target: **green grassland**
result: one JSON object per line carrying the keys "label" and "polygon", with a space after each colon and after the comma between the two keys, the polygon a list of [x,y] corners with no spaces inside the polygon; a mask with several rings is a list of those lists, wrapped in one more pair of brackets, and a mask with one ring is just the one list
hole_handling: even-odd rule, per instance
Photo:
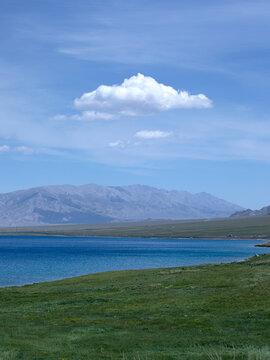
{"label": "green grassland", "polygon": [[188,238],[192,237],[197,238],[225,237],[229,234],[232,234],[234,238],[260,238],[265,239],[270,238],[270,216],[265,217],[231,218],[206,220],[180,221],[150,221],[122,223],[115,223],[96,225],[65,225],[51,226],[29,227],[5,228],[0,228],[0,235],[5,235],[9,234],[18,235],[55,235],[78,236],[98,236],[121,237],[143,237],[176,238]]}
{"label": "green grassland", "polygon": [[0,288],[0,360],[40,360],[44,359],[73,360],[94,359],[145,360],[205,360],[236,359],[263,360],[270,359],[270,255],[264,255],[241,262],[176,268],[110,272],[83,276],[59,281],[16,287]]}

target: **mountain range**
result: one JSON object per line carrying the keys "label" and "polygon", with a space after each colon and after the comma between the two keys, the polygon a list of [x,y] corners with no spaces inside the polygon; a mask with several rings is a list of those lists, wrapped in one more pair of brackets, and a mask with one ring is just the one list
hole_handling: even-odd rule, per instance
{"label": "mountain range", "polygon": [[262,216],[270,216],[270,206],[265,206],[267,207],[264,207],[259,210],[255,210],[247,209],[242,211],[238,211],[230,216],[233,217],[245,217]]}
{"label": "mountain range", "polygon": [[120,186],[105,186],[91,184],[79,186],[68,185],[46,186],[0,194],[0,226],[25,226],[55,224],[72,224],[103,223],[119,221],[137,221],[151,219],[194,219],[205,218],[226,217],[244,208],[203,192],[194,195],[186,191],[166,190],[142,185]]}

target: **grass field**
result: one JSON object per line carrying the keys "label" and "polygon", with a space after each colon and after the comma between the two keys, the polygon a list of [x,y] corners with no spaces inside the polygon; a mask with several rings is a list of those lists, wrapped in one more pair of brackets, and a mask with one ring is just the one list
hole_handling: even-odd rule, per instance
{"label": "grass field", "polygon": [[112,272],[90,275],[48,283],[42,283],[20,287],[0,288],[0,360],[12,360],[18,359],[27,360],[41,359],[78,360],[84,359],[169,360],[173,359],[190,360],[219,360],[234,359],[265,360],[270,358],[270,255],[254,257],[244,262],[178,268]]}
{"label": "grass field", "polygon": [[4,228],[0,228],[0,235],[14,234],[15,235],[56,235],[79,236],[99,236],[122,237],[138,237],[181,238],[220,237],[225,237],[229,234],[232,234],[234,238],[260,238],[265,239],[270,238],[270,216],[266,217],[234,218],[188,221],[152,221],[125,223],[117,223],[97,225],[64,225],[52,226],[30,227]]}

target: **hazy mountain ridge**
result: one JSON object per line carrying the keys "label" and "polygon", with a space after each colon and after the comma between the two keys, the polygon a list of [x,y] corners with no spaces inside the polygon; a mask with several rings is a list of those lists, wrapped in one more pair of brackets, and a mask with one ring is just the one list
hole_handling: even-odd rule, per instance
{"label": "hazy mountain ridge", "polygon": [[230,216],[233,217],[245,217],[262,216],[270,216],[270,206],[265,206],[267,207],[264,207],[259,210],[255,210],[247,209],[242,211],[238,211]]}
{"label": "hazy mountain ridge", "polygon": [[12,192],[0,195],[0,225],[5,226],[58,224],[67,224],[100,223],[116,221],[132,221],[148,219],[191,219],[221,217],[225,217],[243,209],[239,206],[205,193],[192,194],[186,191],[169,191],[148,186],[139,185],[123,186],[103,186],[91,184],[79,186],[68,185],[46,186]]}

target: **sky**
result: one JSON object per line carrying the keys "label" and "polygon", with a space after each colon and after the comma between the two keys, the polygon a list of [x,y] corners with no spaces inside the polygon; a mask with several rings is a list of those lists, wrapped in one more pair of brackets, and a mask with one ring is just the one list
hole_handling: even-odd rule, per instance
{"label": "sky", "polygon": [[147,1],[101,0],[10,0],[0,2],[0,193],[37,186],[53,184],[83,184],[120,185],[143,184],[166,189],[186,190],[193,193],[207,192],[247,208],[260,208],[270,204],[270,110],[269,105],[270,83],[270,1],[233,0],[213,1],[151,0]]}

